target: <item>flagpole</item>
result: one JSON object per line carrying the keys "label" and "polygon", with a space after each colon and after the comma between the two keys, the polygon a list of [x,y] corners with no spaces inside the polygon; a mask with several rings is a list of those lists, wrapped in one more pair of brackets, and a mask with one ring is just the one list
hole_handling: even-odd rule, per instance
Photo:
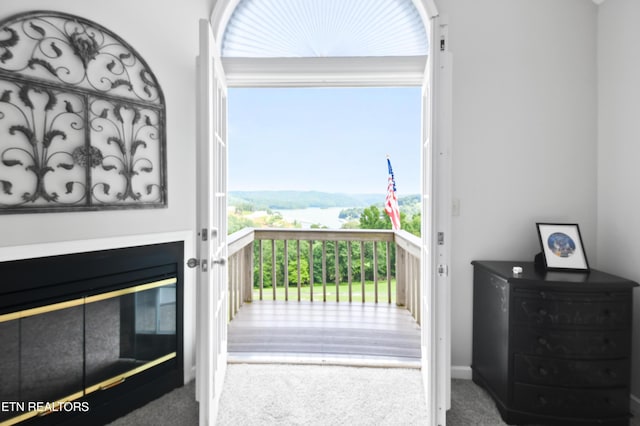
{"label": "flagpole", "polygon": [[395,179],[393,171],[390,160],[390,156],[387,154],[386,156],[388,168],[388,180],[387,193],[385,201],[385,211],[391,220],[392,228],[395,232],[401,229],[400,216],[399,208],[397,199]]}

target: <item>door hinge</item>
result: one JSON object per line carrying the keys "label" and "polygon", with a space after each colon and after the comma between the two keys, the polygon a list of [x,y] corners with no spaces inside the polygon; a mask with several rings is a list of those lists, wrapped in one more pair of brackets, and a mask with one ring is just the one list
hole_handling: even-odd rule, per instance
{"label": "door hinge", "polygon": [[208,229],[203,227],[200,233],[201,239],[203,242],[208,240]]}
{"label": "door hinge", "polygon": [[437,237],[438,246],[439,245],[444,245],[445,241],[444,240],[444,232],[438,232]]}
{"label": "door hinge", "polygon": [[448,51],[448,18],[444,16],[440,16],[439,21],[440,33],[439,48],[442,53]]}

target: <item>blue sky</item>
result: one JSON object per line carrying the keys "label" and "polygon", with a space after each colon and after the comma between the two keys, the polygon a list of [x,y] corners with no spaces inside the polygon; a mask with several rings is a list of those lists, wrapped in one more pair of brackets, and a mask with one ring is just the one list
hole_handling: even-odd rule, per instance
{"label": "blue sky", "polygon": [[229,190],[311,190],[346,193],[386,193],[387,178],[386,155],[390,154],[399,196],[420,193],[420,88],[299,88],[277,89],[236,89],[229,89]]}

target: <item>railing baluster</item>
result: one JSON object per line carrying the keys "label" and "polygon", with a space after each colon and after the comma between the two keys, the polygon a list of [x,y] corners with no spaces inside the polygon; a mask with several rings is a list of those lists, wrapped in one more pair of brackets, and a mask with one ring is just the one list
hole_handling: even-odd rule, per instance
{"label": "railing baluster", "polygon": [[350,304],[353,300],[352,299],[352,269],[351,248],[351,241],[347,241],[347,263],[348,285],[348,296]]}
{"label": "railing baluster", "polygon": [[414,285],[416,289],[416,317],[415,315],[416,320],[419,325],[421,324],[421,288],[419,284],[419,271],[420,267],[418,259],[414,259],[414,264],[416,280]]}
{"label": "railing baluster", "polygon": [[234,315],[239,311],[241,304],[242,279],[243,255],[242,257],[243,252],[241,251],[234,255],[235,261],[234,281],[235,293],[235,311]]}
{"label": "railing baluster", "polygon": [[264,273],[263,250],[263,240],[260,240],[259,243],[259,300],[262,301],[263,299],[264,277]]}
{"label": "railing baluster", "polygon": [[410,310],[415,318],[415,303],[416,299],[415,288],[415,278],[414,274],[415,272],[414,263],[414,259],[410,259],[409,264],[409,272],[410,292],[409,290],[410,298]]}
{"label": "railing baluster", "polygon": [[254,285],[253,281],[254,267],[254,253],[253,244],[249,244],[245,249],[246,262],[246,267],[245,271],[246,275],[246,282],[244,282],[245,288],[245,297],[243,300],[246,302],[253,302],[253,289]]}
{"label": "railing baluster", "polygon": [[396,297],[396,304],[399,306],[406,306],[406,295],[405,291],[406,285],[406,261],[405,257],[406,253],[405,249],[401,248],[400,246],[396,245]]}
{"label": "railing baluster", "polygon": [[365,260],[365,249],[366,249],[364,241],[360,241],[360,270],[361,286],[362,298],[362,302],[365,303],[366,299],[366,288],[365,283],[366,279]]}
{"label": "railing baluster", "polygon": [[313,275],[314,269],[313,242],[313,241],[309,239],[309,287],[310,301],[314,302],[314,279]]}
{"label": "railing baluster", "polygon": [[416,271],[417,273],[416,268],[415,266],[416,262],[413,258],[411,263],[412,269],[412,312],[414,312],[414,316],[417,320],[417,312],[419,303],[418,292],[418,287],[416,284]]}
{"label": "railing baluster", "polygon": [[236,256],[235,286],[235,311],[234,316],[238,312],[242,304],[242,283],[243,273],[242,275],[243,259],[242,252],[239,252]]}
{"label": "railing baluster", "polygon": [[375,301],[376,305],[379,301],[378,280],[378,248],[377,241],[374,241],[373,244],[374,252],[373,256],[374,260],[374,285]]}
{"label": "railing baluster", "polygon": [[391,290],[391,254],[390,250],[391,246],[390,242],[386,241],[386,257],[387,279],[387,295],[389,305],[392,301]]}
{"label": "railing baluster", "polygon": [[326,286],[327,282],[326,277],[327,273],[326,262],[326,242],[324,239],[322,242],[322,275],[323,297],[323,301],[326,302],[327,300]]}
{"label": "railing baluster", "polygon": [[277,278],[276,257],[276,241],[274,238],[272,241],[271,239],[272,255],[272,288],[273,298],[274,302],[277,298],[276,296]]}
{"label": "railing baluster", "polygon": [[301,302],[301,255],[300,240],[297,240],[297,296],[298,294],[297,300]]}
{"label": "railing baluster", "polygon": [[242,292],[243,288],[242,284],[243,274],[243,262],[244,258],[243,255],[244,251],[242,250],[234,255],[235,260],[235,264],[234,268],[235,270],[234,274],[235,276],[234,281],[234,285],[236,293],[236,313],[242,304]]}
{"label": "railing baluster", "polygon": [[242,271],[243,263],[243,250],[234,255],[235,262],[234,263],[234,273],[235,301],[235,310],[234,315],[238,312],[241,305],[242,291],[242,287],[243,269]]}
{"label": "railing baluster", "polygon": [[228,315],[228,320],[232,320],[233,318],[233,305],[232,301],[233,297],[232,298],[233,288],[233,276],[232,274],[233,260],[232,256],[229,256],[229,262],[228,289],[229,294],[228,299],[228,304],[229,308]]}
{"label": "railing baluster", "polygon": [[231,299],[230,301],[233,307],[232,312],[232,318],[237,311],[236,307],[237,301],[237,284],[238,276],[237,271],[238,261],[237,256],[233,255],[233,262],[230,266],[228,270],[230,275],[231,275],[230,280],[232,287]]}
{"label": "railing baluster", "polygon": [[340,284],[339,275],[339,241],[336,240],[334,244],[335,250],[335,276],[336,298],[336,302],[339,302],[340,299],[339,294],[339,282]]}
{"label": "railing baluster", "polygon": [[407,267],[406,271],[407,279],[407,284],[406,295],[407,301],[406,305],[414,316],[413,295],[413,260],[411,256],[407,255]]}
{"label": "railing baluster", "polygon": [[245,294],[246,270],[246,261],[247,263],[246,254],[246,247],[238,253],[239,264],[238,271],[239,275],[238,282],[238,311],[244,302],[245,298]]}
{"label": "railing baluster", "polygon": [[285,270],[284,277],[284,285],[285,301],[288,301],[289,299],[288,289],[289,285],[288,266],[289,259],[288,258],[288,240],[284,240],[284,272]]}

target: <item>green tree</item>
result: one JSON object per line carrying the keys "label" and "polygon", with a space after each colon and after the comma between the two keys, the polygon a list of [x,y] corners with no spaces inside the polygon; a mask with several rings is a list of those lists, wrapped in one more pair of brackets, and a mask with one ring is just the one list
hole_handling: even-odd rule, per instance
{"label": "green tree", "polygon": [[410,219],[402,218],[402,228],[408,232],[414,235],[419,236],[421,235],[421,215],[422,214],[418,213],[413,215]]}
{"label": "green tree", "polygon": [[359,220],[361,229],[390,229],[392,228],[390,219],[383,210],[380,210],[376,205],[372,205],[369,207],[364,209],[362,214]]}
{"label": "green tree", "polygon": [[251,219],[235,214],[229,214],[228,217],[228,234],[231,234],[242,229],[249,227],[254,227],[254,223]]}
{"label": "green tree", "polygon": [[359,220],[353,220],[342,224],[341,229],[360,229],[360,225]]}

